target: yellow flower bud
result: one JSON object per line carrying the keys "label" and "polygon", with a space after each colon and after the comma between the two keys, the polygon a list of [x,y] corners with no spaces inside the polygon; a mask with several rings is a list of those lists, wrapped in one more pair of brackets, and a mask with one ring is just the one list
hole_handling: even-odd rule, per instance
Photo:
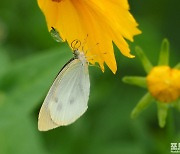
{"label": "yellow flower bud", "polygon": [[180,95],[180,70],[176,69],[173,69],[168,66],[157,66],[153,68],[147,77],[147,82],[148,88],[152,96],[156,99],[161,102],[165,102],[167,103],[172,102],[178,99]]}

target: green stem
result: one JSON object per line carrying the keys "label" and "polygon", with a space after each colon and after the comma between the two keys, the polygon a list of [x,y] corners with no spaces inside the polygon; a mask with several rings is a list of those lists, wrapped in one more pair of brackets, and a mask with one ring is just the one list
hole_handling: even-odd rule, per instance
{"label": "green stem", "polygon": [[135,118],[136,117],[146,108],[152,103],[154,99],[153,98],[149,92],[145,94],[137,104],[135,108],[133,110],[131,114],[131,118]]}
{"label": "green stem", "polygon": [[146,56],[143,51],[140,47],[136,46],[135,50],[139,58],[140,59],[145,71],[146,71],[147,74],[152,70],[153,66],[149,60]]}
{"label": "green stem", "polygon": [[160,103],[162,102],[157,102],[158,108],[158,117],[159,125],[162,129],[164,127],[166,123],[166,119],[168,110],[168,104]]}
{"label": "green stem", "polygon": [[169,41],[166,39],[165,38],[162,42],[161,48],[160,55],[158,63],[158,65],[169,65]]}
{"label": "green stem", "polygon": [[145,77],[133,76],[126,76],[121,80],[125,83],[129,83],[127,84],[135,85],[140,87],[147,88],[146,78]]}
{"label": "green stem", "polygon": [[168,112],[167,121],[167,135],[169,139],[169,141],[171,141],[175,139],[175,130],[174,121],[172,109],[171,107]]}

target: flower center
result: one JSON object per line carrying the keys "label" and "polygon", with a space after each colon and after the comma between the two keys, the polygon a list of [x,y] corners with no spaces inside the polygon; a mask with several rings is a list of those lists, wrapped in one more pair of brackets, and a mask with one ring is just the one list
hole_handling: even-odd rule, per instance
{"label": "flower center", "polygon": [[152,96],[156,98],[157,100],[161,102],[165,102],[167,103],[172,102],[178,99],[180,95],[180,70],[170,68],[169,66],[158,66],[153,68],[147,77],[147,82],[148,88]]}

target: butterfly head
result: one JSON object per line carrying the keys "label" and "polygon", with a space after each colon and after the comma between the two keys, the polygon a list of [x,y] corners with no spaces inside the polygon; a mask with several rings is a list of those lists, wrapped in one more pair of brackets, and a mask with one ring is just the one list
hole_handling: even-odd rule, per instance
{"label": "butterfly head", "polygon": [[82,63],[84,65],[88,63],[85,55],[83,51],[82,53],[80,50],[74,50],[74,55],[75,59],[79,59]]}
{"label": "butterfly head", "polygon": [[85,53],[82,51],[78,49],[81,47],[81,41],[77,39],[75,40],[71,43],[71,46],[73,50],[74,57],[75,59],[79,59],[82,63],[84,65],[88,63],[86,57]]}

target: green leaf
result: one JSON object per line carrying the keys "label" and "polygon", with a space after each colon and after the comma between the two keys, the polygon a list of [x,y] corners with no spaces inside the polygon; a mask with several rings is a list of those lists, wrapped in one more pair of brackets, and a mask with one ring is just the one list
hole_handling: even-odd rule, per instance
{"label": "green leaf", "polygon": [[143,154],[145,153],[145,149],[144,149],[139,146],[138,147],[138,143],[130,142],[120,142],[122,143],[117,144],[119,143],[110,143],[105,145],[101,143],[90,148],[89,147],[89,152],[88,150],[87,154],[112,154],[110,153],[115,154]]}
{"label": "green leaf", "polygon": [[0,77],[2,77],[6,72],[9,68],[10,66],[10,61],[9,57],[7,53],[4,49],[0,47]]}
{"label": "green leaf", "polygon": [[[0,136],[1,140],[0,143],[1,147],[0,149],[0,153],[5,153],[12,154],[16,153],[21,154],[27,153],[42,154],[46,154],[46,150],[45,146],[43,146],[40,135],[37,128],[37,120],[36,122],[29,117],[34,111],[36,109],[41,105],[46,94],[54,79],[61,68],[72,56],[72,53],[65,46],[60,48],[51,50],[37,54],[21,60],[13,64],[11,68],[4,74],[3,78],[1,78],[0,87]],[[33,119],[37,119],[38,115],[36,113],[36,117],[33,117]]]}
{"label": "green leaf", "polygon": [[133,110],[131,114],[131,118],[135,118],[136,117],[145,109],[152,103],[154,99],[153,98],[149,92],[145,94],[140,100],[137,104],[135,108]]}
{"label": "green leaf", "polygon": [[159,125],[162,129],[164,127],[166,123],[166,119],[168,110],[168,104],[164,104],[164,103],[159,102],[157,103],[158,107],[158,117]]}
{"label": "green leaf", "polygon": [[0,92],[0,109],[1,107],[5,101],[6,97],[7,97],[5,93],[1,91]]}
{"label": "green leaf", "polygon": [[146,56],[142,49],[140,47],[136,46],[135,49],[136,52],[139,58],[140,59],[145,71],[146,71],[147,74],[152,70],[153,66],[149,60]]}
{"label": "green leaf", "polygon": [[14,153],[21,154],[31,154],[29,153],[38,154],[47,154],[47,152],[45,150],[45,146],[43,146],[41,139],[40,133],[38,133],[36,125],[33,125],[34,122],[30,116],[29,117],[22,115],[22,117],[17,119],[15,120],[17,121],[10,121],[12,122],[5,126],[0,125],[0,139],[1,137],[0,144],[0,153],[3,154],[16,154]]}
{"label": "green leaf", "polygon": [[126,76],[121,80],[125,83],[128,83],[129,84],[138,86],[143,88],[147,88],[146,78],[145,77],[133,76]]}
{"label": "green leaf", "polygon": [[175,107],[179,112],[180,110],[180,97],[178,100],[173,103],[173,107]]}
{"label": "green leaf", "polygon": [[159,62],[158,60],[158,65],[169,65],[169,41],[166,39],[165,38],[162,42],[160,53]]}
{"label": "green leaf", "polygon": [[8,121],[1,124],[5,124],[14,120],[20,116],[28,114],[36,107],[41,105],[43,100],[49,89],[54,79],[59,71],[65,63],[69,60],[72,55],[70,51],[67,51],[67,48],[61,47],[60,49],[56,49],[45,52],[30,57],[26,59],[23,59],[14,64],[13,66],[5,76],[1,79],[0,86],[1,91],[5,94],[6,98],[0,107],[0,120],[3,121]]}

